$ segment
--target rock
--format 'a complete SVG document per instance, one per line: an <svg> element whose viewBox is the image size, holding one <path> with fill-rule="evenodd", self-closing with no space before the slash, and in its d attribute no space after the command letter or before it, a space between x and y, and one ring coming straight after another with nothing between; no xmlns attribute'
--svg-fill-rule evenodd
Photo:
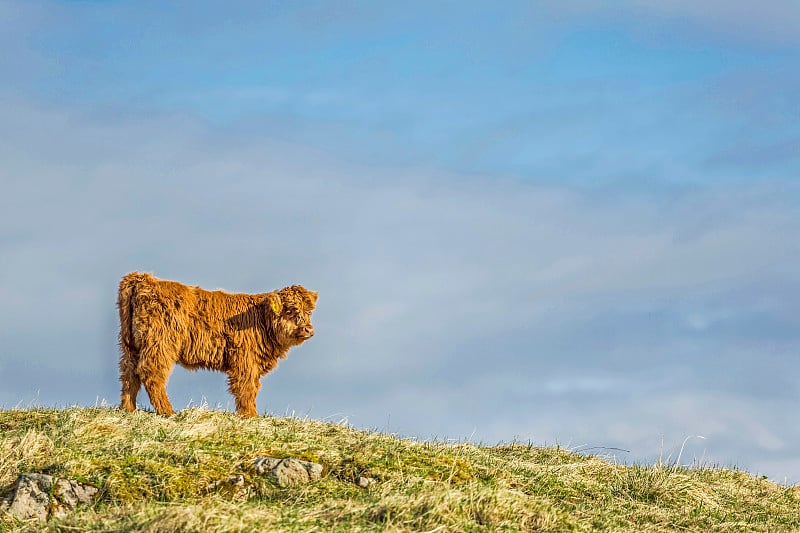
<svg viewBox="0 0 800 533"><path fill-rule="evenodd" d="M363 488L367 488L376 483L376 481L374 478L362 476L359 476L356 481L356 483L359 487Z"/></svg>
<svg viewBox="0 0 800 533"><path fill-rule="evenodd" d="M68 511L72 511L79 505L89 505L93 503L98 491L96 487L78 482L74 480L59 479L56 482L53 492L53 496L56 500L56 504L53 509L53 515L57 517L63 517Z"/></svg>
<svg viewBox="0 0 800 533"><path fill-rule="evenodd" d="M47 519L50 500L49 491L52 484L52 477L44 474L22 474L18 478L12 493L7 497L8 507L8 512L21 520L36 518L43 521Z"/></svg>
<svg viewBox="0 0 800 533"><path fill-rule="evenodd" d="M269 457L259 457L254 460L254 466L257 473L261 474L265 474L272 470L282 460L278 459Z"/></svg>
<svg viewBox="0 0 800 533"><path fill-rule="evenodd" d="M321 478L323 469L322 465L312 462L291 458L278 459L267 457L256 458L254 462L255 471L259 474L265 475L270 478L281 487L295 486L317 481Z"/></svg>
<svg viewBox="0 0 800 533"><path fill-rule="evenodd" d="M71 480L61 479L56 480L53 476L44 474L28 473L19 476L12 492L5 500L0 508L23 520L33 518L44 521L51 516L62 517L82 504L92 504L98 491L96 487Z"/></svg>

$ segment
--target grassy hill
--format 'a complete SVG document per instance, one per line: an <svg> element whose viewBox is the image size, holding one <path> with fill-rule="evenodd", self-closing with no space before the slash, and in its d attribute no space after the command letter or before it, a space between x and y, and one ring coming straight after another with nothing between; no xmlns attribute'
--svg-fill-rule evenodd
<svg viewBox="0 0 800 533"><path fill-rule="evenodd" d="M489 447L466 444L426 443L320 422L268 417L242 421L232 414L191 408L168 420L148 412L126 413L105 407L0 411L0 496L9 492L18 473L41 472L91 483L101 488L98 504L47 524L48 531L203 531L607 531L800 531L800 488L783 487L740 471L706 468L688 469L665 466L623 466L556 448L542 448L519 444ZM252 472L250 464L258 456L297 457L324 464L322 481L302 487L280 488ZM21 522L4 513L0 518L0 531L41 531L42 524ZM209 485L237 474L244 475L250 487L246 493L223 484L210 491ZM378 482L365 490L352 482L360 475L374 477Z"/></svg>

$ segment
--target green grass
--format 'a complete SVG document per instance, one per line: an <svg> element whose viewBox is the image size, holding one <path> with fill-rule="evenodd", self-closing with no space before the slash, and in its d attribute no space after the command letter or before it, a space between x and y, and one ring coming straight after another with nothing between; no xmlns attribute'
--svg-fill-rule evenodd
<svg viewBox="0 0 800 533"><path fill-rule="evenodd" d="M0 496L9 492L18 473L42 472L91 483L101 489L98 504L47 524L47 531L186 531L209 532L240 531L435 531L439 532L506 531L729 531L755 532L800 531L800 487L783 487L740 471L711 468L684 468L669 466L616 465L598 457L572 453L563 449L514 444L490 447L476 445L420 442L343 426L290 418L262 417L244 421L230 413L189 408L170 420L142 410L132 414L108 408L68 408L0 411ZM265 455L276 457L295 456L324 464L323 480L305 487L279 488L251 471L252 459ZM19 521L5 514L0 515L0 531L41 531L42 524ZM211 483L242 474L250 487L245 493L223 483L213 490L206 489ZM368 489L358 488L352 481L363 474L379 481Z"/></svg>

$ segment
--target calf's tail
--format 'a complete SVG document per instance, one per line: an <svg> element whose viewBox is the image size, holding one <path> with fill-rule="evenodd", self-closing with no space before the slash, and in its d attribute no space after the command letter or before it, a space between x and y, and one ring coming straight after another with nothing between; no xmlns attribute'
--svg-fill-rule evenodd
<svg viewBox="0 0 800 533"><path fill-rule="evenodd" d="M119 361L120 379L122 383L121 408L131 412L136 409L136 397L141 385L141 381L137 371L139 359L139 348L135 342L134 325L136 288L138 284L145 279L147 275L134 272L122 278L119 287L117 304L120 320L119 345L122 353Z"/></svg>

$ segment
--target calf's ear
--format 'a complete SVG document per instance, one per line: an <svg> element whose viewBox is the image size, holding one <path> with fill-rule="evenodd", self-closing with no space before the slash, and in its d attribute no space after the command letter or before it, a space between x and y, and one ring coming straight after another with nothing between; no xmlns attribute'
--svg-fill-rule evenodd
<svg viewBox="0 0 800 533"><path fill-rule="evenodd" d="M267 300L270 308L276 316L280 316L282 309L282 302L280 296L276 293L269 293L267 296Z"/></svg>
<svg viewBox="0 0 800 533"><path fill-rule="evenodd" d="M318 296L318 292L316 291L307 291L308 296L310 299L312 306L315 306Z"/></svg>

